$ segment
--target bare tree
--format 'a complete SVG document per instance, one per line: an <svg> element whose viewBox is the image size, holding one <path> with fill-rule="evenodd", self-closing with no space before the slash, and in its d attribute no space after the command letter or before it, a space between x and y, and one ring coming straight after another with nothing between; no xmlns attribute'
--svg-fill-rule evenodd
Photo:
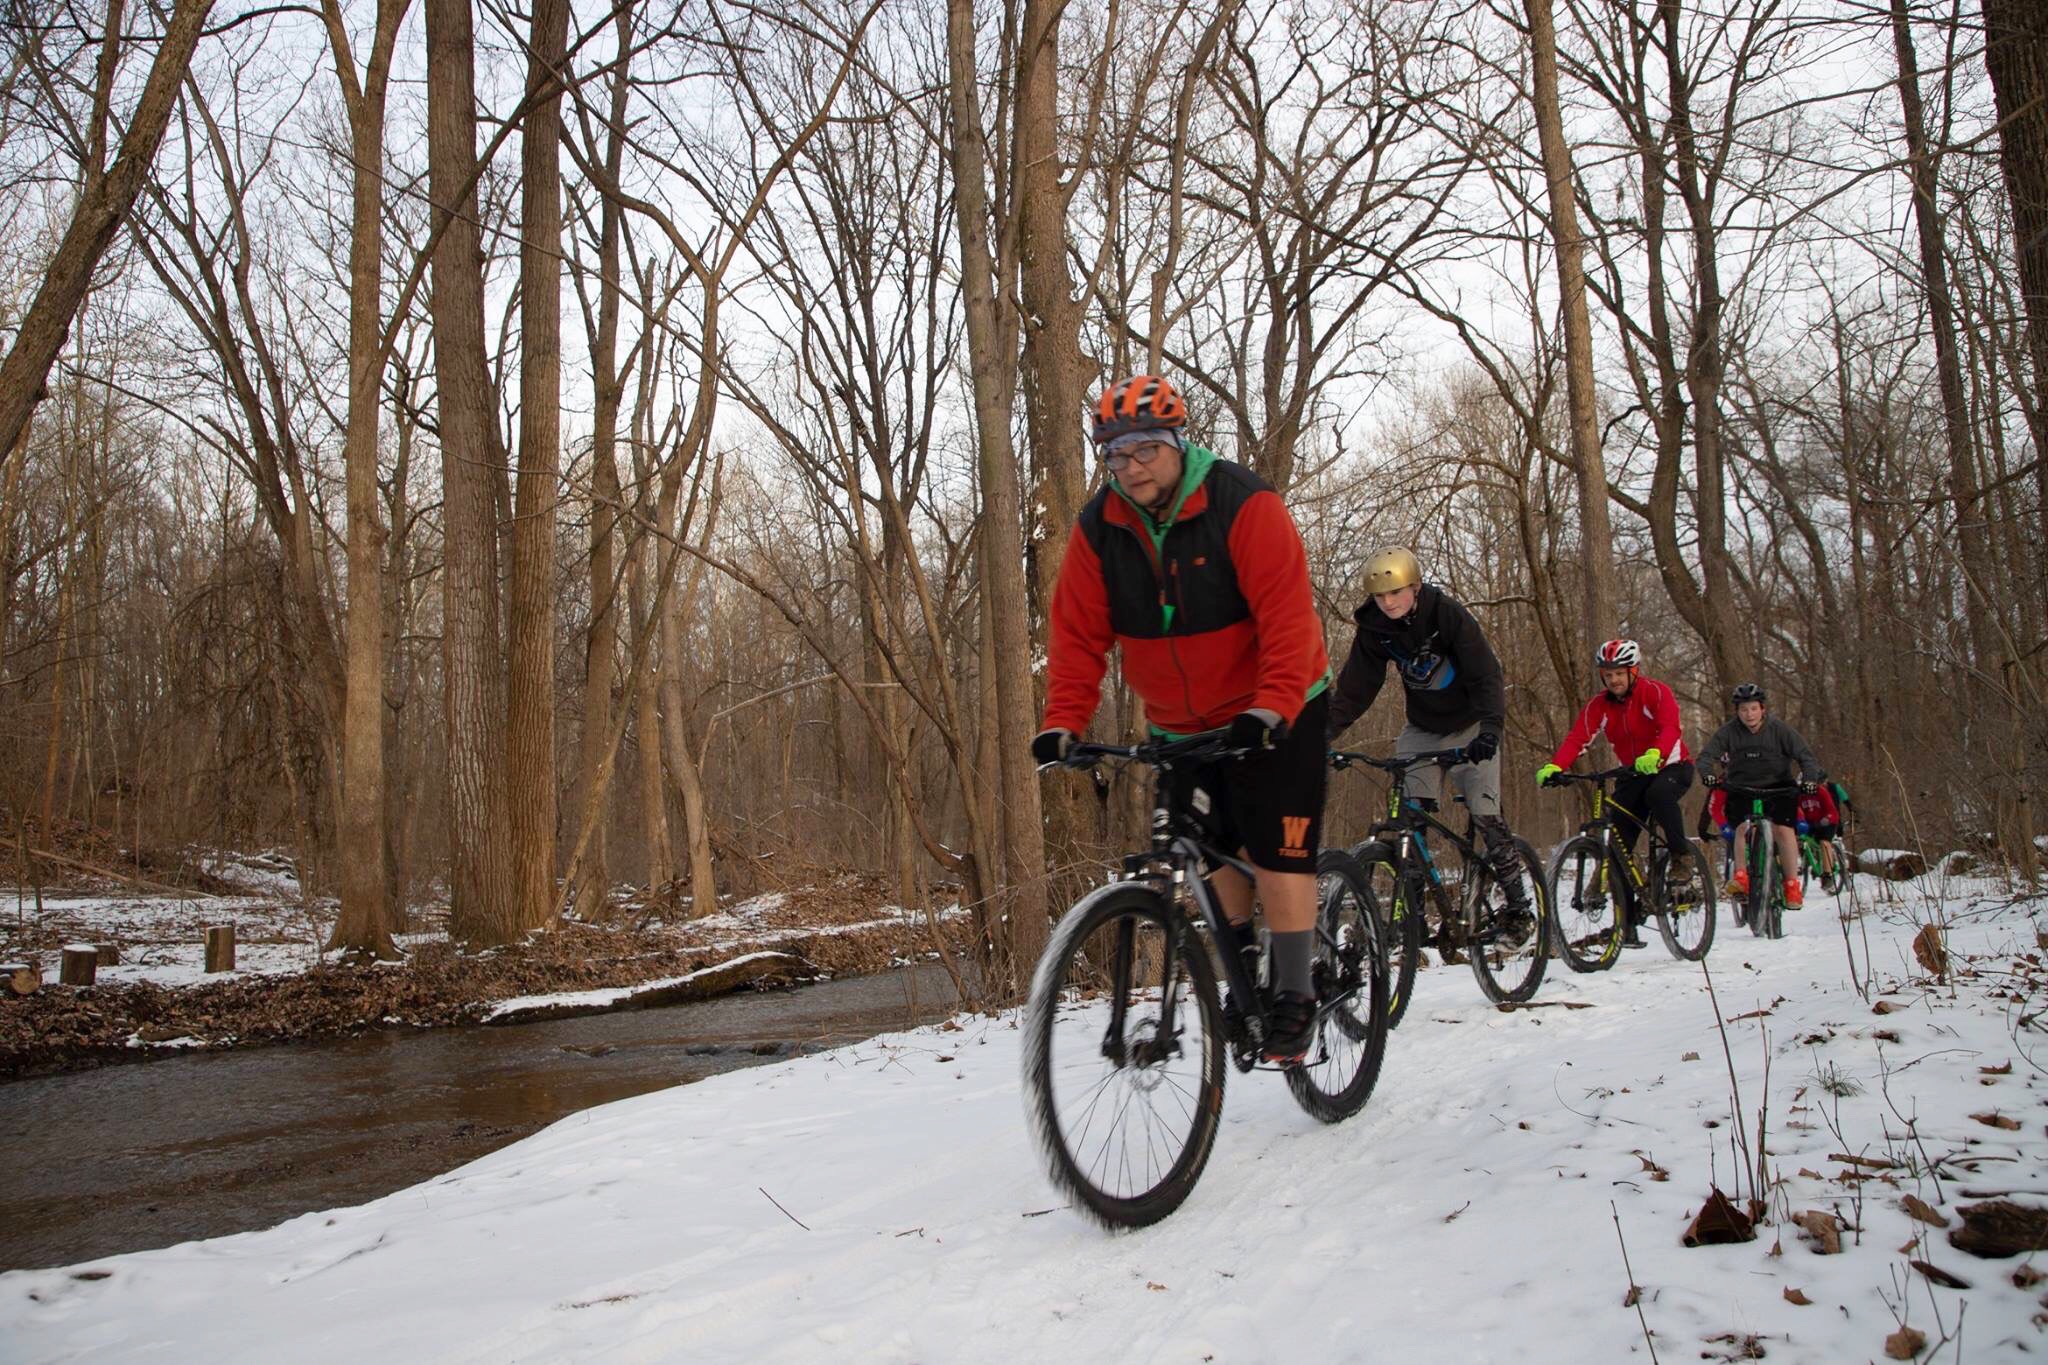
<svg viewBox="0 0 2048 1365"><path fill-rule="evenodd" d="M0 368L0 450L12 451L20 439L100 261L146 181L214 0L177 0L164 31L140 97L121 138L114 164L103 168L99 161L108 143L125 5L113 0L108 10L92 118L91 151L83 170L80 194L69 224Z"/></svg>
<svg viewBox="0 0 2048 1365"><path fill-rule="evenodd" d="M368 54L359 73L339 0L323 0L322 12L351 133L352 205L350 242L349 389L346 429L348 600L342 791L339 831L342 906L329 946L395 957L392 930L403 926L386 893L385 640L382 572L386 531L379 521L378 463L383 360L382 320L385 106L398 30L410 0L379 0Z"/></svg>
<svg viewBox="0 0 2048 1365"><path fill-rule="evenodd" d="M510 852L510 802L504 765L506 712L500 629L495 472L505 467L486 352L475 120L474 33L468 0L426 0L429 169L435 220L431 294L443 478L443 583L444 713L452 831L451 934L481 944L510 941L523 926Z"/></svg>

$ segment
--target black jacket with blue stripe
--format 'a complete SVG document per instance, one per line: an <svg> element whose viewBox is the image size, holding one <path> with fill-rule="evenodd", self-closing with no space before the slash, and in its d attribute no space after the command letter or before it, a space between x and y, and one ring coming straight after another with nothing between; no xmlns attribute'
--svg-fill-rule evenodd
<svg viewBox="0 0 2048 1365"><path fill-rule="evenodd" d="M1334 690L1329 712L1329 734L1334 739L1370 708L1383 685L1390 664L1404 683L1408 722L1429 733L1449 735L1475 724L1498 737L1503 730L1505 715L1504 677L1501 666L1473 613L1434 585L1422 585L1414 609L1399 622L1390 620L1370 598L1353 613L1358 632Z"/></svg>

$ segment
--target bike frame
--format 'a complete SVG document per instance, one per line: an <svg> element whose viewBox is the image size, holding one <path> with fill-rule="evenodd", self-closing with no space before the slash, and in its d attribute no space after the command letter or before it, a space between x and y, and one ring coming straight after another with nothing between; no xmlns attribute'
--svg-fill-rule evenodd
<svg viewBox="0 0 2048 1365"><path fill-rule="evenodd" d="M1636 772L1632 767L1623 766L1587 775L1561 773L1552 779L1586 784L1592 788L1592 817L1580 826L1580 833L1599 839L1604 856L1624 868L1631 891L1641 898L1649 893L1649 879L1629 846L1618 839L1612 811L1620 811L1633 817L1648 836L1644 852L1650 866L1655 867L1655 849L1668 845L1661 826L1646 820L1614 799L1608 789L1608 785Z"/></svg>
<svg viewBox="0 0 2048 1365"><path fill-rule="evenodd" d="M1118 882L1148 884L1181 914L1171 917L1176 937L1170 945L1161 1002L1161 1018L1175 1018L1182 981L1178 969L1179 935L1201 923L1207 930L1225 983L1238 1000L1257 1000L1257 988L1241 953L1224 950L1231 941L1227 919L1203 868L1228 867L1255 881L1254 866L1188 831L1192 821L1175 803L1166 777L1175 767L1225 761L1243 751L1221 747L1222 731L1210 731L1175 741L1133 746L1074 744L1067 762L1074 767L1103 757L1148 762L1154 767L1150 846L1146 853L1126 855ZM1121 989L1113 992L1111 1016L1102 1044L1103 1055L1121 1066L1129 994ZM1132 967L1132 925L1126 920L1121 926L1111 967L1118 981L1127 981Z"/></svg>
<svg viewBox="0 0 2048 1365"><path fill-rule="evenodd" d="M1393 866L1404 882L1418 881L1424 874L1448 895L1440 870L1424 836L1432 829L1444 836L1469 863L1483 863L1484 856L1470 836L1445 823L1406 795L1406 785L1411 771L1431 762L1447 770L1466 762L1463 749L1437 750L1384 761L1356 752L1333 752L1341 767L1361 763L1387 773L1391 780L1386 819L1370 827L1364 839L1350 849L1354 857L1368 844L1385 836L1395 836ZM1469 895L1458 896L1458 913L1467 930L1475 927ZM1420 901L1414 902L1419 913Z"/></svg>

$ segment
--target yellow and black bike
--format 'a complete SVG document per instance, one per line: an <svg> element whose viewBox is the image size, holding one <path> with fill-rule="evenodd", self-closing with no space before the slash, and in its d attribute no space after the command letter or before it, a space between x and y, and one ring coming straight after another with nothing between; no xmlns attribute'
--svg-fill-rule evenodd
<svg viewBox="0 0 2048 1365"><path fill-rule="evenodd" d="M1644 869L1616 831L1613 811L1626 809L1614 801L1609 786L1635 773L1626 766L1591 774L1555 773L1544 785L1560 787L1576 782L1593 786L1593 814L1576 835L1560 846L1552 859L1548 881L1554 940L1567 966L1576 973L1610 969L1620 954L1627 931L1626 910L1631 902L1656 917L1661 938L1674 957L1692 962L1706 957L1714 938L1716 894L1711 864L1690 839L1674 850L1657 821L1648 822L1648 870Z"/></svg>

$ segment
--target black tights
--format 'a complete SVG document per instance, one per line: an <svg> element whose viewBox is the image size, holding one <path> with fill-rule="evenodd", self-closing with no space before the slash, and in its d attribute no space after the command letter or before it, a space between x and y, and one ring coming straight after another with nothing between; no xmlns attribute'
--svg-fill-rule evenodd
<svg viewBox="0 0 2048 1365"><path fill-rule="evenodd" d="M1618 781L1613 789L1615 828L1628 848L1634 850L1642 825L1639 816L1646 814L1661 826L1671 848L1681 847L1688 840L1679 801L1693 784L1695 772L1692 761L1681 760L1669 764L1653 775L1636 775Z"/></svg>

